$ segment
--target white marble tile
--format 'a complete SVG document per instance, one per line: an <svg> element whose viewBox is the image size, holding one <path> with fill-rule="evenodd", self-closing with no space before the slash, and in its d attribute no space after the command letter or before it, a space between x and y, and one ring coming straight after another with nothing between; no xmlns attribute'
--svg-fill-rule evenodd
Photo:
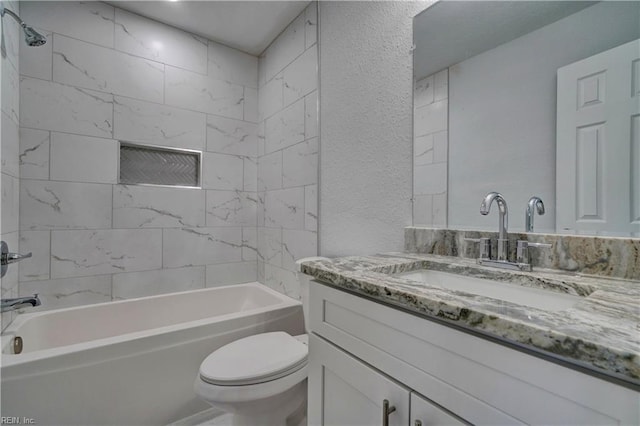
<svg viewBox="0 0 640 426"><path fill-rule="evenodd" d="M20 85L20 78L18 72L10 62L6 60L1 60L1 76L1 91L2 95L0 101L1 111L5 113L10 119L19 124L19 117L21 96Z"/></svg>
<svg viewBox="0 0 640 426"><path fill-rule="evenodd" d="M448 98L448 69L444 69L434 75L434 101L444 100Z"/></svg>
<svg viewBox="0 0 640 426"><path fill-rule="evenodd" d="M318 105L317 90L311 93L305 97L305 138L308 139L318 136L318 111L319 107Z"/></svg>
<svg viewBox="0 0 640 426"><path fill-rule="evenodd" d="M255 282L257 279L257 264L254 260L253 262L240 262L211 265L206 265L206 287L214 287L240 283Z"/></svg>
<svg viewBox="0 0 640 426"><path fill-rule="evenodd" d="M282 234L282 267L291 271L296 271L296 266L295 261L301 258L315 256L317 255L317 233L304 230L293 230L283 229Z"/></svg>
<svg viewBox="0 0 640 426"><path fill-rule="evenodd" d="M6 275L1 278L0 286L3 294L9 290L17 289L19 285L19 264L17 265L11 265L6 271ZM6 243L10 252L15 252L19 250L19 232L11 232L9 233L4 233L0 236L2 241ZM7 297L3 295L2 298Z"/></svg>
<svg viewBox="0 0 640 426"><path fill-rule="evenodd" d="M275 115L267 119L265 125L265 152L269 153L295 144L305 139L305 121L304 100L301 99Z"/></svg>
<svg viewBox="0 0 640 426"><path fill-rule="evenodd" d="M419 80L415 82L414 95L414 108L422 107L433 103L434 99L434 78L432 74Z"/></svg>
<svg viewBox="0 0 640 426"><path fill-rule="evenodd" d="M244 171L244 191L257 191L257 180L258 166L258 162L257 158L249 157L243 157Z"/></svg>
<svg viewBox="0 0 640 426"><path fill-rule="evenodd" d="M257 196L255 192L227 191L208 190L206 193L206 226L255 226L256 220Z"/></svg>
<svg viewBox="0 0 640 426"><path fill-rule="evenodd" d="M60 278L160 269L162 265L162 229L111 229L109 230L64 230L52 231L51 240L51 278Z"/></svg>
<svg viewBox="0 0 640 426"><path fill-rule="evenodd" d="M209 115L207 118L207 151L225 154L229 154L255 157L257 154L257 124L217 116Z"/></svg>
<svg viewBox="0 0 640 426"><path fill-rule="evenodd" d="M258 245L257 238L257 228L254 226L250 227L242 227L242 257L243 261L256 261L258 257L257 254L257 249Z"/></svg>
<svg viewBox="0 0 640 426"><path fill-rule="evenodd" d="M31 309L28 312L34 312L51 310L98 303L108 302L112 300L111 291L111 275L100 275L87 277L58 279L43 281L39 281L25 282L20 284L20 296L25 297L37 293L42 303L39 307Z"/></svg>
<svg viewBox="0 0 640 426"><path fill-rule="evenodd" d="M283 31L269 47L264 54L265 72L266 81L270 80L297 57L305 51L305 36L304 13L302 13Z"/></svg>
<svg viewBox="0 0 640 426"><path fill-rule="evenodd" d="M259 120L261 121L272 116L278 112L281 111L284 105L283 90L283 75L281 73L272 79L259 89L258 101L259 107Z"/></svg>
<svg viewBox="0 0 640 426"><path fill-rule="evenodd" d="M163 230L163 266L168 268L198 265L205 265L222 263L237 262L242 261L242 233L241 228L219 227L221 228L202 228L192 229L188 228Z"/></svg>
<svg viewBox="0 0 640 426"><path fill-rule="evenodd" d="M165 66L165 103L174 106L235 119L242 119L244 114L243 103L244 91L242 86L215 79L192 72L169 66Z"/></svg>
<svg viewBox="0 0 640 426"><path fill-rule="evenodd" d="M317 42L318 25L317 24L318 21L317 16L317 2L311 2L305 10L305 47L308 48Z"/></svg>
<svg viewBox="0 0 640 426"><path fill-rule="evenodd" d="M45 36L47 40L46 44L35 48L23 48L20 53L20 58L19 60L20 66L19 70L21 75L46 80L52 80L52 59L53 37L53 33L37 27L34 29Z"/></svg>
<svg viewBox="0 0 640 426"><path fill-rule="evenodd" d="M257 123L260 121L258 108L259 110L258 90L254 88L244 87L244 121L252 122L253 123Z"/></svg>
<svg viewBox="0 0 640 426"><path fill-rule="evenodd" d="M443 131L448 129L448 100L441 100L420 108L416 109L414 124L414 136L416 137L432 133Z"/></svg>
<svg viewBox="0 0 640 426"><path fill-rule="evenodd" d="M147 18L116 8L115 19L115 48L127 53L203 74L207 74L207 40L189 33Z"/></svg>
<svg viewBox="0 0 640 426"><path fill-rule="evenodd" d="M18 158L21 178L44 179L49 179L49 163L50 141L50 132L46 131L24 128L20 128L19 132L20 136L20 145Z"/></svg>
<svg viewBox="0 0 640 426"><path fill-rule="evenodd" d="M204 288L205 284L205 266L192 267L125 273L114 274L112 278L112 285L113 299L118 300L135 298Z"/></svg>
<svg viewBox="0 0 640 426"><path fill-rule="evenodd" d="M257 249L258 257L261 261L271 265L282 266L282 230L278 228L259 228L257 232Z"/></svg>
<svg viewBox="0 0 640 426"><path fill-rule="evenodd" d="M265 198L265 225L271 227L281 227L291 229L304 229L304 187L297 187L281 190L267 191Z"/></svg>
<svg viewBox="0 0 640 426"><path fill-rule="evenodd" d="M414 195L413 200L413 226L432 226L433 224L432 206L433 202L433 195Z"/></svg>
<svg viewBox="0 0 640 426"><path fill-rule="evenodd" d="M212 41L208 41L208 75L213 78L228 81L240 85L252 88L258 88L258 58L248 54Z"/></svg>
<svg viewBox="0 0 640 426"><path fill-rule="evenodd" d="M420 195L435 194L440 194L447 191L447 163L433 163L435 164L430 164L414 167L414 194Z"/></svg>
<svg viewBox="0 0 640 426"><path fill-rule="evenodd" d="M23 127L72 133L101 137L111 137L112 133L113 113L113 99L112 95L35 79L22 77L20 87L21 111L20 123Z"/></svg>
<svg viewBox="0 0 640 426"><path fill-rule="evenodd" d="M258 131L257 135L258 145L258 157L265 155L265 122L263 121L258 124Z"/></svg>
<svg viewBox="0 0 640 426"><path fill-rule="evenodd" d="M318 65L318 58L316 45L307 50L284 69L283 74L284 105L288 105L294 102L317 89L318 83L318 77L317 73Z"/></svg>
<svg viewBox="0 0 640 426"><path fill-rule="evenodd" d="M283 162L282 155L282 151L278 151L263 156L258 159L258 190L261 191L277 189L282 189L282 166Z"/></svg>
<svg viewBox="0 0 640 426"><path fill-rule="evenodd" d="M262 55L258 57L258 87L259 89L263 87L266 83L265 61L265 57L266 56Z"/></svg>
<svg viewBox="0 0 640 426"><path fill-rule="evenodd" d="M296 273L293 271L286 270L272 265L266 264L265 267L265 273L264 284L273 289L279 292L295 299L300 299L300 288Z"/></svg>
<svg viewBox="0 0 640 426"><path fill-rule="evenodd" d="M32 253L32 258L20 263L19 270L19 282L39 280L46 280L50 279L50 231L23 231L20 231L19 253Z"/></svg>
<svg viewBox="0 0 640 426"><path fill-rule="evenodd" d="M447 227L447 192L433 195L433 202L432 211L433 221L433 225L439 227Z"/></svg>
<svg viewBox="0 0 640 426"><path fill-rule="evenodd" d="M117 183L118 177L118 163L119 153L117 140L75 135L64 133L51 132L50 155L50 179L55 180L94 183Z"/></svg>
<svg viewBox="0 0 640 426"><path fill-rule="evenodd" d="M153 228L168 227L199 227L205 225L205 191L197 189L177 188L167 188L143 186L115 185L113 189L113 228L142 228L149 227Z"/></svg>
<svg viewBox="0 0 640 426"><path fill-rule="evenodd" d="M160 63L133 56L111 49L98 46L55 34L53 42L53 81L73 86L105 92L153 102L162 103L164 98L164 65Z"/></svg>
<svg viewBox="0 0 640 426"><path fill-rule="evenodd" d="M434 159L434 141L433 134L423 135L425 136L414 137L414 165L418 166L433 163Z"/></svg>
<svg viewBox="0 0 640 426"><path fill-rule="evenodd" d="M20 224L22 230L71 229L98 229L111 227L111 185L31 180L22 180L20 187Z"/></svg>
<svg viewBox="0 0 640 426"><path fill-rule="evenodd" d="M282 171L283 187L290 187L313 184L317 183L318 175L318 147L317 138L313 138L290 147L283 150L283 166Z"/></svg>
<svg viewBox="0 0 640 426"><path fill-rule="evenodd" d="M116 96L114 100L114 138L132 142L139 142L156 145L190 149L203 150L205 145L206 137L206 115L202 113Z"/></svg>
<svg viewBox="0 0 640 426"><path fill-rule="evenodd" d="M19 209L20 187L20 180L9 175L2 174L1 179L1 201L0 205L2 209L2 213L0 216L0 222L3 235L4 234L18 231L19 227Z"/></svg>
<svg viewBox="0 0 640 426"><path fill-rule="evenodd" d="M310 231L316 231L317 233L318 227L317 221L318 217L318 210L317 206L318 202L317 197L317 185L310 185L305 187L305 191L304 196L305 199L304 204L304 229Z"/></svg>
<svg viewBox="0 0 640 426"><path fill-rule="evenodd" d="M9 116L2 112L0 125L1 129L1 139L0 156L1 164L0 169L2 173L10 175L17 178L20 176L19 161L19 151L20 147L19 134L19 128L16 122L10 119Z"/></svg>
<svg viewBox="0 0 640 426"><path fill-rule="evenodd" d="M20 11L21 18L31 26L51 31L88 42L108 47L113 47L114 35L114 7L102 2L54 1L23 2Z"/></svg>
<svg viewBox="0 0 640 426"><path fill-rule="evenodd" d="M244 176L243 165L243 158L238 156L213 153L206 152L202 154L203 167L202 188L207 189L230 190L234 191L243 189L243 180Z"/></svg>
<svg viewBox="0 0 640 426"><path fill-rule="evenodd" d="M264 219L265 215L265 204L266 192L258 192L257 195L258 195L257 216L257 226L260 227L264 227L265 225Z"/></svg>
<svg viewBox="0 0 640 426"><path fill-rule="evenodd" d="M265 278L265 262L258 260L257 265L257 278L258 282L264 284Z"/></svg>
<svg viewBox="0 0 640 426"><path fill-rule="evenodd" d="M434 150L433 157L434 162L447 162L448 158L448 131L443 131L433 135L434 138L433 145Z"/></svg>

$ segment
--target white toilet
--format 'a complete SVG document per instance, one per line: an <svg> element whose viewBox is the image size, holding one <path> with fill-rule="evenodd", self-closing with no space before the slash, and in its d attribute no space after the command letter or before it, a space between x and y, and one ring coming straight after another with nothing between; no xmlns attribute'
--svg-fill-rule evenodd
<svg viewBox="0 0 640 426"><path fill-rule="evenodd" d="M232 424L250 426L297 426L306 414L308 338L306 334L298 336L292 336L284 332L269 332L246 337L221 347L209 355L202 363L194 385L196 393L204 400L213 406L232 414ZM306 329L308 322L308 290L310 277L298 272ZM298 269L301 262L325 258L305 258L297 261Z"/></svg>

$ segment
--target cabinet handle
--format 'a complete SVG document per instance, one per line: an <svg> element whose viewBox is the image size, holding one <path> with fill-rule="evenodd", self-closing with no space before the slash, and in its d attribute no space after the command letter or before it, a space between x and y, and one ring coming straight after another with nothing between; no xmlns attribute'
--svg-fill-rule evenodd
<svg viewBox="0 0 640 426"><path fill-rule="evenodd" d="M422 426L422 421L420 420L415 420L414 426Z"/></svg>
<svg viewBox="0 0 640 426"><path fill-rule="evenodd" d="M389 415L397 410L395 406L390 406L389 400L385 399L383 401L383 409L382 426L389 426Z"/></svg>

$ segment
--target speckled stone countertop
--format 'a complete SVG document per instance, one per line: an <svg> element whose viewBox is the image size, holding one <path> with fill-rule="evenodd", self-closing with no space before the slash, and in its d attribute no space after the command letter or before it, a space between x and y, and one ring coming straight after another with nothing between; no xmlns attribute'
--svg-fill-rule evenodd
<svg viewBox="0 0 640 426"><path fill-rule="evenodd" d="M481 266L469 259L414 253L389 253L375 256L349 257L303 262L302 271L318 280L349 291L429 317L435 317L465 328L550 355L622 381L640 389L640 281L573 274L540 269L529 272L519 272ZM417 269L429 269L514 283L522 286L544 288L553 291L580 296L584 298L568 309L559 311L547 311L459 291L449 290L393 275Z"/></svg>

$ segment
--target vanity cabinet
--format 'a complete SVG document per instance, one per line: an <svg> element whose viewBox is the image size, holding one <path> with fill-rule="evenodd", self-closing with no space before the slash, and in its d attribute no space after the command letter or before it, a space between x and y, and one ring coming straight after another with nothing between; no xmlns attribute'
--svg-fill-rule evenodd
<svg viewBox="0 0 640 426"><path fill-rule="evenodd" d="M412 314L315 282L310 287L310 317L309 394L308 417L309 425L383 425L383 400L387 400L397 409L388 415L389 425L415 426L418 419L424 426L432 424L563 424L640 424L640 392L588 375Z"/></svg>

